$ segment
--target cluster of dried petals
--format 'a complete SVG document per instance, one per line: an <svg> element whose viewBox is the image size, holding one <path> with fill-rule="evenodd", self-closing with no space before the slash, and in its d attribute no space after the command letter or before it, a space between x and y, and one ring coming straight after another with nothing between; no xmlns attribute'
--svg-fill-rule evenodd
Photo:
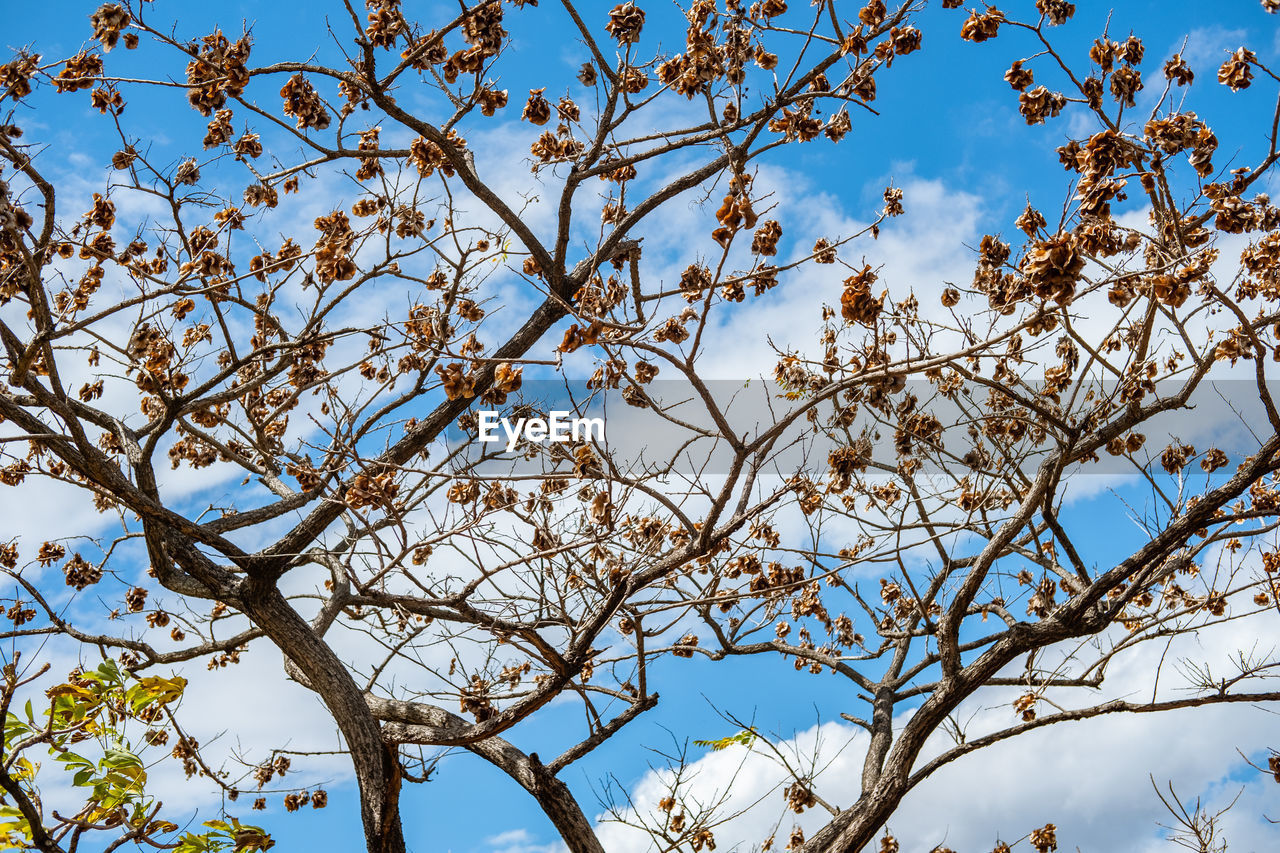
<svg viewBox="0 0 1280 853"><path fill-rule="evenodd" d="M475 396L475 389L476 375L465 371L461 363L454 362L446 365L436 367L436 371L440 378L442 386L449 400L465 399Z"/></svg>
<svg viewBox="0 0 1280 853"><path fill-rule="evenodd" d="M125 104L122 96L112 83L106 86L95 88L91 95L91 106L104 115L108 113L119 115L123 112Z"/></svg>
<svg viewBox="0 0 1280 853"><path fill-rule="evenodd" d="M557 350L564 353L571 353L584 346L591 346L597 344L604 327L600 320L594 320L584 328L578 323L571 324L565 332L561 343Z"/></svg>
<svg viewBox="0 0 1280 853"><path fill-rule="evenodd" d="M274 257L269 252L252 257L249 264L250 272L260 281L266 282L268 273L288 271L294 267L303 250L291 239L286 239Z"/></svg>
<svg viewBox="0 0 1280 853"><path fill-rule="evenodd" d="M57 313L63 316L70 316L87 308L92 296L101 286L105 272L100 263L94 262L79 279L74 289L60 291L54 295L54 306ZM92 388L97 386L88 386Z"/></svg>
<svg viewBox="0 0 1280 853"><path fill-rule="evenodd" d="M709 91L710 85L728 74L730 82L739 83L744 79L744 70L749 44L749 37L746 30L735 26L729 30L724 44L717 44L712 27L714 20L709 4L704 2L694 5L689 14L691 22L686 35L686 51L670 58L657 68L657 77L661 84L691 99L696 95Z"/></svg>
<svg viewBox="0 0 1280 853"><path fill-rule="evenodd" d="M501 25L503 20L503 10L500 0L488 0L471 9L463 20L462 27L463 36L468 44L481 49L488 56L496 55L507 33Z"/></svg>
<svg viewBox="0 0 1280 853"><path fill-rule="evenodd" d="M185 435L173 443L168 452L172 468L176 470L184 463L195 469L207 468L218 461L220 454L213 446L193 435Z"/></svg>
<svg viewBox="0 0 1280 853"><path fill-rule="evenodd" d="M689 658L693 657L693 649L698 646L699 640L695 634L686 634L673 644L672 655L676 657Z"/></svg>
<svg viewBox="0 0 1280 853"><path fill-rule="evenodd" d="M653 338L657 342L669 342L677 344L684 343L689 337L689 332L679 317L672 317L663 322L654 332Z"/></svg>
<svg viewBox="0 0 1280 853"><path fill-rule="evenodd" d="M705 291L712 285L712 276L709 268L701 264L691 264L682 272L679 282L679 287L686 301L693 302L700 300L705 295Z"/></svg>
<svg viewBox="0 0 1280 853"><path fill-rule="evenodd" d="M645 21L645 11L629 0L613 8L609 14L609 20L605 27L611 36L621 45L633 44L639 41L641 31Z"/></svg>
<svg viewBox="0 0 1280 853"><path fill-rule="evenodd" d="M627 163L609 168L615 162L611 157L601 161L600 166L601 170L599 174L600 180L623 184L637 177L638 171L633 163Z"/></svg>
<svg viewBox="0 0 1280 853"><path fill-rule="evenodd" d="M787 5L786 0L763 0L752 7L753 16L760 19L769 20L777 17L783 14L787 11ZM876 1L877 0L873 0L873 5Z"/></svg>
<svg viewBox="0 0 1280 853"><path fill-rule="evenodd" d="M399 0L377 0L367 15L368 25L365 31L365 36L374 47L391 48L400 34L406 31L407 25L399 6Z"/></svg>
<svg viewBox="0 0 1280 853"><path fill-rule="evenodd" d="M595 86L598 81L598 75L594 65L590 62L584 62L581 66L576 76L579 81L583 86L590 87Z"/></svg>
<svg viewBox="0 0 1280 853"><path fill-rule="evenodd" d="M1240 255L1243 268L1254 278L1253 286L1262 288L1272 299L1280 295L1280 232L1274 230L1256 242L1245 248Z"/></svg>
<svg viewBox="0 0 1280 853"><path fill-rule="evenodd" d="M1143 87L1140 71L1128 65L1124 65L1114 71L1110 81L1110 90L1115 100L1123 106L1132 107L1136 105L1136 95Z"/></svg>
<svg viewBox="0 0 1280 853"><path fill-rule="evenodd" d="M730 189L716 212L716 217L720 227L714 230L712 236L722 247L727 247L731 241L734 233L740 228L753 229L758 221L747 190L750 182L749 176L736 176L731 182Z"/></svg>
<svg viewBox="0 0 1280 853"><path fill-rule="evenodd" d="M1115 59L1121 54L1121 47L1118 42L1104 38L1097 38L1091 46L1089 54L1091 62L1097 65L1104 74L1112 71Z"/></svg>
<svg viewBox="0 0 1280 853"><path fill-rule="evenodd" d="M1005 73L1004 78L1011 86L1015 90L1021 92L1026 90L1034 81L1033 75L1030 69L1024 68L1024 60L1019 59L1013 62L1009 70Z"/></svg>
<svg viewBox="0 0 1280 853"><path fill-rule="evenodd" d="M395 481L393 472L383 472L375 475L364 473L356 475L352 480L344 496L346 504L354 509L366 507L390 507L399 490L399 485Z"/></svg>
<svg viewBox="0 0 1280 853"><path fill-rule="evenodd" d="M889 43L894 51L885 58L886 65L891 65L894 56L905 56L922 48L923 33L917 28L912 26L890 28ZM880 56L882 49L881 45L877 45L877 56Z"/></svg>
<svg viewBox="0 0 1280 853"><path fill-rule="evenodd" d="M1064 305L1070 302L1075 292L1075 286L1085 265L1085 257L1078 251L1074 234L1061 233L1052 237L1035 242L1023 258L1020 269L1032 291L1041 299L1052 299Z"/></svg>
<svg viewBox="0 0 1280 853"><path fill-rule="evenodd" d="M247 186L243 195L245 203L252 207L264 206L270 208L278 206L278 191L273 187L266 184L257 183Z"/></svg>
<svg viewBox="0 0 1280 853"><path fill-rule="evenodd" d="M976 9L972 11L970 17L962 24L960 36L964 39L978 43L997 37L1000 24L1005 20L1004 14L996 8L990 8L985 12L980 13Z"/></svg>
<svg viewBox="0 0 1280 853"><path fill-rule="evenodd" d="M486 60L491 56L483 46L476 46L458 51L449 57L442 67L442 75L447 83L454 84L462 74L474 74L479 76L485 67Z"/></svg>
<svg viewBox="0 0 1280 853"><path fill-rule="evenodd" d="M148 594L148 589L141 587L133 587L127 591L124 598L126 606L128 612L132 613L141 612L145 607Z"/></svg>
<svg viewBox="0 0 1280 853"><path fill-rule="evenodd" d="M1154 145L1166 154L1174 154L1196 147L1200 132L1206 127L1193 112L1171 114L1163 118L1151 118L1144 127L1144 136Z"/></svg>
<svg viewBox="0 0 1280 853"><path fill-rule="evenodd" d="M1256 54L1249 49L1242 47L1235 51L1232 55L1220 68L1218 72L1218 81L1235 91L1239 91L1250 86L1253 76L1251 65L1257 62Z"/></svg>
<svg viewBox="0 0 1280 853"><path fill-rule="evenodd" d="M1066 97L1060 93L1053 92L1042 85L1028 91L1022 92L1019 98L1019 110L1028 125L1042 124L1049 118L1056 117L1066 105Z"/></svg>
<svg viewBox="0 0 1280 853"><path fill-rule="evenodd" d="M40 55L20 52L13 60L0 66L0 89L16 99L20 99L31 93L32 89L30 81L39 66Z"/></svg>
<svg viewBox="0 0 1280 853"><path fill-rule="evenodd" d="M1188 158L1189 162L1201 178L1206 178L1213 174L1214 168L1212 162L1212 157L1218 146L1219 142L1215 134L1206 126L1202 126L1198 132L1194 148Z"/></svg>
<svg viewBox="0 0 1280 853"><path fill-rule="evenodd" d="M233 112L229 109L219 109L207 126L206 134L203 140L203 147L207 149L229 142L234 132L231 123Z"/></svg>
<svg viewBox="0 0 1280 853"><path fill-rule="evenodd" d="M25 265L23 241L23 234L33 223L33 219L23 206L12 199L8 184L0 178L0 275L0 304L7 302L20 291L21 277L7 273L11 270L20 268Z"/></svg>
<svg viewBox="0 0 1280 853"><path fill-rule="evenodd" d="M102 58L99 54L83 51L66 61L62 70L53 80L57 92L70 92L92 88L95 84L93 79L103 74L103 63Z"/></svg>
<svg viewBox="0 0 1280 853"><path fill-rule="evenodd" d="M1074 4L1065 0L1036 0L1036 8L1046 19L1049 24L1055 26L1062 25L1074 15L1076 8Z"/></svg>
<svg viewBox="0 0 1280 853"><path fill-rule="evenodd" d="M488 697L490 683L477 674L472 679L471 683L460 692L460 708L462 712L472 714L479 723L494 717L498 712Z"/></svg>
<svg viewBox="0 0 1280 853"><path fill-rule="evenodd" d="M1247 202L1235 195L1226 194L1211 198L1210 208L1215 212L1214 227L1220 232L1238 234L1257 230L1263 226L1263 207Z"/></svg>
<svg viewBox="0 0 1280 853"><path fill-rule="evenodd" d="M628 66L620 73L619 84L623 91L629 94L637 94L644 90L649 84L649 78L644 69L634 66Z"/></svg>
<svg viewBox="0 0 1280 853"><path fill-rule="evenodd" d="M544 88L530 90L529 96L521 115L522 120L528 121L536 126L544 125L550 120L552 112L551 106L544 96Z"/></svg>
<svg viewBox="0 0 1280 853"><path fill-rule="evenodd" d="M885 204L883 211L884 215L888 217L893 217L902 215L905 211L902 201L904 194L903 190L899 187L888 187L884 190L883 197Z"/></svg>
<svg viewBox="0 0 1280 853"><path fill-rule="evenodd" d="M495 115L497 109L506 108L508 101L508 90L498 90L487 87L481 87L476 91L475 96L483 115L491 117Z"/></svg>
<svg viewBox="0 0 1280 853"><path fill-rule="evenodd" d="M829 488L835 492L841 492L848 488L855 474L864 472L871 461L872 448L870 440L863 437L850 446L841 447L830 453L828 457L830 476Z"/></svg>
<svg viewBox="0 0 1280 853"><path fill-rule="evenodd" d="M802 813L807 808L812 808L818 804L818 799L811 789L800 780L784 788L783 793L787 807L797 814Z"/></svg>
<svg viewBox="0 0 1280 853"><path fill-rule="evenodd" d="M132 19L127 10L115 3L109 3L101 6L89 17L94 33L94 38L101 43L104 52L110 52L117 44L121 35L121 31L128 26ZM137 44L137 34L130 34L126 38L126 46L133 49Z"/></svg>
<svg viewBox="0 0 1280 853"><path fill-rule="evenodd" d="M723 290L725 297L729 298L730 288L734 289L735 301L742 301L742 297L736 294L741 292L742 284L750 284L753 296L759 296L778 285L778 267L770 265L762 265L755 268L747 278L737 277L730 279Z"/></svg>
<svg viewBox="0 0 1280 853"><path fill-rule="evenodd" d="M1134 35L1130 35L1125 42L1121 43L1119 51L1120 58L1127 64L1131 66L1139 65L1143 61L1145 50L1143 43L1140 38Z"/></svg>
<svg viewBox="0 0 1280 853"><path fill-rule="evenodd" d="M530 146L531 153L536 160L535 171L539 165L574 159L586 149L584 143L571 137L568 127L562 124L557 127L556 132L544 131ZM617 204L605 204L606 213L602 213L602 222L618 222L625 215L625 211Z"/></svg>
<svg viewBox="0 0 1280 853"><path fill-rule="evenodd" d="M778 241L782 234L782 226L775 220L767 220L758 227L753 236L751 251L756 254L765 255L776 255Z"/></svg>
<svg viewBox="0 0 1280 853"><path fill-rule="evenodd" d="M263 147L258 134L246 131L237 140L232 146L233 152L240 158L246 158L255 159L261 156L263 152Z"/></svg>
<svg viewBox="0 0 1280 853"><path fill-rule="evenodd" d="M812 100L805 102L804 106L796 109L784 108L781 115L769 121L768 126L770 131L781 134L789 141L795 140L803 143L814 139L823 129L823 123L811 114ZM873 79L868 76L867 80Z"/></svg>
<svg viewBox="0 0 1280 853"><path fill-rule="evenodd" d="M879 278L868 264L845 280L841 301L841 315L845 322L870 327L874 325L882 310L884 296L876 297L871 296L871 286Z"/></svg>
<svg viewBox="0 0 1280 853"><path fill-rule="evenodd" d="M100 581L103 575L101 567L88 562L77 552L63 567L66 584L79 591Z"/></svg>
<svg viewBox="0 0 1280 853"><path fill-rule="evenodd" d="M289 369L289 379L290 385L296 388L303 388L312 386L321 381L328 376L328 371L321 366L328 346L324 342L314 341L306 345L295 347L293 351L293 363Z"/></svg>
<svg viewBox="0 0 1280 853"><path fill-rule="evenodd" d="M452 163L441 146L419 135L410 145L410 160L416 167L421 176L428 177L438 170L448 178L457 174ZM450 128L446 136L446 143L452 145L458 152L466 148L466 140Z"/></svg>
<svg viewBox="0 0 1280 853"><path fill-rule="evenodd" d="M1039 853L1047 853L1057 850L1056 831L1055 824L1049 823L1043 827L1032 831L1029 837L1029 841L1033 848Z"/></svg>
<svg viewBox="0 0 1280 853"><path fill-rule="evenodd" d="M1194 73L1180 53L1175 53L1165 64L1163 68L1164 77L1179 86L1190 85L1194 80Z"/></svg>
<svg viewBox="0 0 1280 853"><path fill-rule="evenodd" d="M383 174L380 157L370 153L370 156L362 157L355 176L358 181L365 181ZM377 152L379 145L380 127L373 127L360 132L360 140L356 149L365 152Z"/></svg>
<svg viewBox="0 0 1280 853"><path fill-rule="evenodd" d="M295 118L297 129L312 128L322 130L330 125L330 116L314 87L300 74L293 74L280 90L280 96L284 99L283 110L285 115Z"/></svg>
<svg viewBox="0 0 1280 853"><path fill-rule="evenodd" d="M417 70L425 70L434 65L444 63L448 57L448 52L442 37L437 31L433 30L416 39L412 39L401 54L401 58L409 61L410 65Z"/></svg>
<svg viewBox="0 0 1280 853"><path fill-rule="evenodd" d="M219 29L203 38L199 55L188 63L186 70L189 89L188 100L201 115L208 117L224 106L228 98L242 94L249 80L247 64L251 49L250 39L246 34L232 44Z"/></svg>
<svg viewBox="0 0 1280 853"><path fill-rule="evenodd" d="M820 264L832 264L836 261L838 252L837 248L830 243L826 238L818 238L815 242L812 252L814 258L814 262Z"/></svg>
<svg viewBox="0 0 1280 853"><path fill-rule="evenodd" d="M349 256L356 240L345 212L338 210L315 220L315 228L321 233L315 248L316 275L322 282L329 283L336 280L348 280L354 276L357 270L356 266Z"/></svg>
<svg viewBox="0 0 1280 853"><path fill-rule="evenodd" d="M1034 236L1035 233L1047 225L1045 218L1040 212L1029 204L1015 221L1015 225L1021 230L1029 236Z"/></svg>
<svg viewBox="0 0 1280 853"><path fill-rule="evenodd" d="M1212 157L1219 144L1216 135L1192 112L1170 114L1162 118L1153 118L1146 123L1143 130L1145 137L1165 154L1172 154L1190 149L1188 160L1201 178L1207 177L1213 173ZM1079 168L1079 144L1074 142L1059 150L1060 157L1067 168ZM1149 193L1154 184L1147 188ZM1144 178L1144 184L1151 179Z"/></svg>

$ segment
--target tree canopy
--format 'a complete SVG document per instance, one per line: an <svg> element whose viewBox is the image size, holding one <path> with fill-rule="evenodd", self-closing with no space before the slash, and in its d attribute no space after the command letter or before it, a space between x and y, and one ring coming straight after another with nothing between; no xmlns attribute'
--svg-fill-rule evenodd
<svg viewBox="0 0 1280 853"><path fill-rule="evenodd" d="M435 848L406 832L406 817L449 781L455 754L491 764L569 849L898 851L892 823L909 792L953 762L980 765L991 747L1059 723L1242 704L1274 712L1280 556L1280 423L1270 365L1280 361L1280 211L1268 194L1280 154L1280 101L1271 45L1235 45L1205 68L1185 39L1169 51L1064 0L987 5L697 0L673 4L476 0L420 8L394 0L300 6L270 25L138 0L59 19L0 64L0 471L9 528L0 532L6 648L0 845L72 853L80 843L194 851L269 849L272 827L253 810L321 808L342 788L370 853ZM328 746L241 738L231 753L185 728L197 683L270 713L272 692L296 684L314 696L336 736ZM899 135L946 161L964 134L987 141L982 232L959 233L910 164L891 159ZM699 704L699 680L726 670L746 686L708 725L660 740L646 718ZM753 715L752 693L774 692L848 734L838 751ZM1168 786L1175 841L1208 852L1219 815L1183 804ZM1054 850L1068 827L1041 823L986 828L996 849ZM1280 777L1280 757L1243 729L1238 744L1252 777ZM217 818L193 820L172 804L178 782L218 796ZM1263 0L1240 26L1263 28L1280 3ZM253 685L235 677L248 658L272 661ZM313 764L342 769L328 782L293 782ZM942 134L948 102L974 112ZM932 47L974 60L924 64ZM904 230L917 201L935 217ZM1002 109L1020 126L981 127ZM947 251L964 269L928 261Z"/></svg>

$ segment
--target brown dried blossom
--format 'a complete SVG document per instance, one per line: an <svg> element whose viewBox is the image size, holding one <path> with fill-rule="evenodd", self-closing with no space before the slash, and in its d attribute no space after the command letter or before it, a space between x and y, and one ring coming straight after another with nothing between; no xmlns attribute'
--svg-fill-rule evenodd
<svg viewBox="0 0 1280 853"><path fill-rule="evenodd" d="M1165 77L1179 86L1188 86L1194 81L1194 73L1180 53L1176 53L1164 64L1163 71Z"/></svg>
<svg viewBox="0 0 1280 853"><path fill-rule="evenodd" d="M1000 24L1005 20L1004 14L993 7L984 12L972 11L969 18L963 23L960 33L963 39L978 43L997 37Z"/></svg>
<svg viewBox="0 0 1280 853"><path fill-rule="evenodd" d="M552 107L543 95L544 89L530 90L529 97L522 112L522 119L538 126L546 124L550 120L552 113Z"/></svg>
<svg viewBox="0 0 1280 853"><path fill-rule="evenodd" d="M294 74L280 90L280 96L284 99L283 112L288 116L295 118L297 128L323 130L329 126L330 116L314 87L300 74Z"/></svg>
<svg viewBox="0 0 1280 853"><path fill-rule="evenodd" d="M613 38L621 45L636 44L639 40L640 33L645 21L645 11L629 0L616 6L610 11L606 29Z"/></svg>
<svg viewBox="0 0 1280 853"><path fill-rule="evenodd" d="M1019 110L1028 125L1042 124L1049 118L1057 117L1066 105L1066 98L1060 93L1050 91L1045 86L1041 85L1029 91L1024 91L1019 97Z"/></svg>
<svg viewBox="0 0 1280 853"><path fill-rule="evenodd" d="M117 4L109 3L98 8L89 18L94 31L94 36L102 45L104 52L110 52L118 42L122 31L131 21L131 16L124 8Z"/></svg>
<svg viewBox="0 0 1280 853"><path fill-rule="evenodd" d="M1021 92L1026 90L1029 86L1033 84L1034 80L1031 70L1023 67L1024 60L1015 60L1003 78L1017 91Z"/></svg>
<svg viewBox="0 0 1280 853"><path fill-rule="evenodd" d="M1075 4L1064 0L1036 0L1036 8L1046 19L1051 26L1059 26L1067 22L1075 13L1076 9Z"/></svg>
<svg viewBox="0 0 1280 853"><path fill-rule="evenodd" d="M1238 91L1250 87L1253 77L1251 65L1257 62L1256 56L1251 50L1241 47L1235 51L1229 59L1223 63L1218 72L1218 82L1228 86L1233 91Z"/></svg>

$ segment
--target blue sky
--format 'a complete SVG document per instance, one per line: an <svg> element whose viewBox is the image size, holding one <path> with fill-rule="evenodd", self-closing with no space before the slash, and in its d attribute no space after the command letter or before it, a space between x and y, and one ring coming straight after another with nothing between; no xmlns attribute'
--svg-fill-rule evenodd
<svg viewBox="0 0 1280 853"><path fill-rule="evenodd" d="M875 208L886 182L918 187L927 201L916 208L908 193L907 216L893 226L902 236L896 248L928 255L935 247L912 244L948 224L971 247L987 232L1010 232L1027 199L1048 212L1061 205L1066 179L1053 148L1067 139L1070 117L1029 129L1018 113L1016 95L1001 78L1011 59L1035 52L1023 34L974 45L957 37L964 14L932 4L919 17L924 49L901 59L879 82L878 116L855 117L854 131L838 146L819 144L784 148L785 161L765 162L840 215L855 220ZM785 661L740 660L715 664L667 658L655 666L665 686L659 706L564 776L589 812L609 776L631 791L662 758L649 748L667 751L691 738L715 738L733 732L720 709L785 739L836 717L851 688L831 677L798 673ZM1212 82L1225 51L1246 43L1266 61L1277 58L1277 21L1252 0L1234 0L1221 6L1229 16L1195 2L1116 2L1109 24L1113 39L1139 32L1148 47L1143 69L1150 89L1159 87L1159 66L1188 38L1185 53L1198 77L1190 105L1223 139L1215 164L1252 163L1264 149L1273 90L1261 85L1236 94ZM476 757L462 755L445 759L432 783L407 788L404 804L406 831L413 850L532 851L554 841L554 833L533 802L514 783ZM220 25L233 39L245 22L255 36L254 62L316 53L323 61L338 61L325 29L326 13L340 32L348 25L340 4L191 3L159 2L149 15L178 19L178 34L195 38ZM587 51L569 32L555 2L544 0L540 8L510 9L508 28L516 34L498 82L512 94L504 121L516 126L526 90L546 86L550 96L570 88ZM30 140L49 142L42 165L57 178L105 181L96 171L116 147L115 128L82 97L55 96L46 89L15 114ZM205 120L186 107L181 89L127 89L123 122L164 160L196 152ZM275 803L262 820L283 848L356 849L362 844L353 794L341 778L333 778L327 810L287 816ZM30 45L47 58L72 54L90 34L87 17L97 4L59 1L25 6L6 26L0 50ZM1089 527L1084 560L1104 565L1141 542L1141 530L1117 507L1116 494L1140 507L1148 496L1120 480L1109 490L1070 505L1068 521ZM1063 798L1041 813L1016 812L1023 825L988 829L1020 832L1054 819L1065 839L1077 838L1084 849L1125 849L1097 847L1106 827L1088 827L1091 803L1073 806L1070 791L1099 783L1083 776L1065 783ZM579 707L566 703L523 723L510 733L522 749L551 757L567 744L563 733L581 720ZM1223 779L1248 778L1230 754L1205 759L1200 777L1194 761L1169 770L1212 797L1224 794ZM1054 35L1079 62L1106 20L1104 5L1084 1L1076 18ZM122 76L181 76L181 65L148 66L157 51L120 49L110 55L111 67ZM1132 791L1132 816L1138 839L1154 831L1160 809L1149 790ZM652 32L669 30L673 50L683 41L681 23L669 4L650 3ZM1251 729L1237 731L1240 748L1254 754L1276 730L1254 717ZM523 171L523 150L481 150L481 160ZM405 3L425 21L451 12L451 4ZM1151 104L1140 99L1132 120L1144 121ZM778 308L805 295L772 294ZM974 769L968 783L981 789L987 777ZM273 714L270 700L257 700L256 714ZM1037 748L1052 754L1057 743L1043 740ZM608 4L583 3L601 16ZM784 203L803 208L806 198L786 198ZM946 793L927 795L945 803Z"/></svg>

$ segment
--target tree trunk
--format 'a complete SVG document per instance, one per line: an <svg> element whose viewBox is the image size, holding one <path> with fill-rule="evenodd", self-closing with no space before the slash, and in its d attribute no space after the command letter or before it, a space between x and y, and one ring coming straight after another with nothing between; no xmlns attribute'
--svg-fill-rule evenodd
<svg viewBox="0 0 1280 853"><path fill-rule="evenodd" d="M247 579L244 584L243 599L246 613L270 638L309 680L309 687L318 694L336 721L350 753L359 789L362 821L368 853L405 853L406 848L399 810L401 775L397 748L386 745L380 725L368 708L363 695L341 661L289 604L274 586Z"/></svg>

